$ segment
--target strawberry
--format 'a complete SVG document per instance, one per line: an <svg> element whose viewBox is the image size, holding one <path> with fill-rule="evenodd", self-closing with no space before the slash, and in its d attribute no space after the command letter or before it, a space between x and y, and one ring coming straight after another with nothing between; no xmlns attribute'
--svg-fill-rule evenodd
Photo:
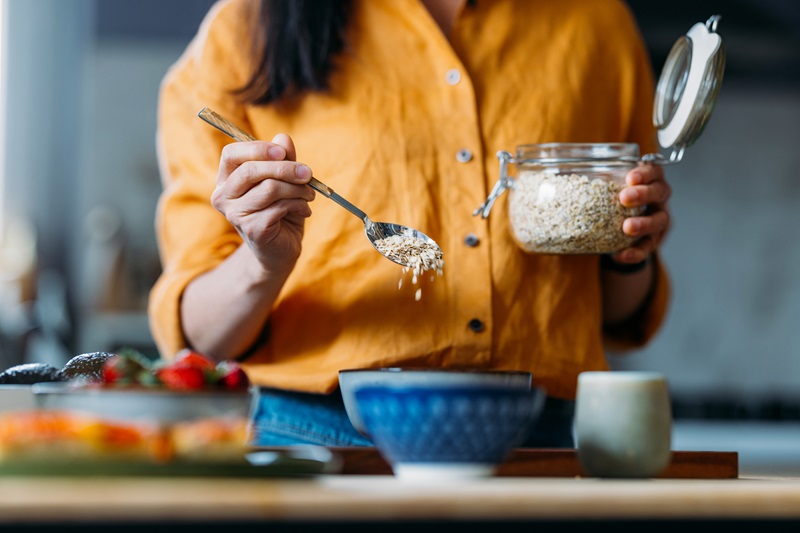
<svg viewBox="0 0 800 533"><path fill-rule="evenodd" d="M201 368L173 364L156 369L155 374L160 381L169 389L176 390L197 390L202 389L206 386L205 373Z"/></svg>
<svg viewBox="0 0 800 533"><path fill-rule="evenodd" d="M189 366L211 371L215 369L215 362L208 357L198 352L185 347L176 354L173 360L173 365L184 366Z"/></svg>
<svg viewBox="0 0 800 533"><path fill-rule="evenodd" d="M219 376L218 383L222 388L239 390L240 389L247 389L250 384L249 378L242 368L235 362L231 361L224 361L217 364L216 368Z"/></svg>

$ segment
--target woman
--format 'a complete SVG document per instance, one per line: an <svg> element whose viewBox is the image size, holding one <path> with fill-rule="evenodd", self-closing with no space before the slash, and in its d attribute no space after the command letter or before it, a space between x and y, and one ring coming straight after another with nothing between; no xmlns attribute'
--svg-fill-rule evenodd
<svg viewBox="0 0 800 533"><path fill-rule="evenodd" d="M165 189L159 205L157 228L164 270L150 297L151 326L164 358L187 346L218 359L238 359L262 392L255 435L256 444L277 445L307 442L331 445L369 444L347 423L337 391L338 369L393 366L498 368L530 371L551 397L543 420L553 419L553 430L534 429L530 445L571 446L571 406L579 372L608 368L603 348L630 349L648 343L664 320L669 292L668 277L655 252L670 223L666 204L671 192L659 166L641 166L630 172L619 200L628 207L647 206L646 215L626 219L623 231L638 238L635 245L611 257L527 254L511 238L503 202L487 220L472 216L498 178L496 152L519 144L543 142L637 142L645 152L656 148L650 119L654 86L647 55L631 13L619 0L463 1L456 0L338 1L224 0L215 5L185 53L165 77L160 94L158 147ZM444 275L421 278L415 286L399 267L375 252L364 236L362 222L328 199L316 200L307 182L313 174L375 219L409 225L432 237L444 250ZM263 141L236 143L195 117L206 105Z"/></svg>

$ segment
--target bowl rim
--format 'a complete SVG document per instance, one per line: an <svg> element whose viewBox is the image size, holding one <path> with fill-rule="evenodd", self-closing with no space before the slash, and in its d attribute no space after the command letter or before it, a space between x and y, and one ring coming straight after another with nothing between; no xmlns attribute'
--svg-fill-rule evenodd
<svg viewBox="0 0 800 533"><path fill-rule="evenodd" d="M359 401L359 396L381 394L390 394L394 396L425 395L473 396L477 393L492 396L546 396L546 391L544 387L533 385L528 389L511 388L495 384L467 384L452 386L435 387L414 385L372 384L363 386L354 392L355 398Z"/></svg>
<svg viewBox="0 0 800 533"><path fill-rule="evenodd" d="M222 396L226 397L241 396L252 396L255 392L252 386L247 389L212 389L180 390L154 387L150 388L139 386L110 386L112 387L78 385L68 382L41 382L30 385L33 395L61 394L63 395L104 396L115 394L126 396L144 396L157 397L161 396L174 397L207 397Z"/></svg>
<svg viewBox="0 0 800 533"><path fill-rule="evenodd" d="M464 374L477 375L484 374L489 375L532 376L532 372L529 371L519 370L481 368L440 368L418 367L378 367L376 368L355 368L341 369L338 371L339 375L353 373L415 373L448 374Z"/></svg>

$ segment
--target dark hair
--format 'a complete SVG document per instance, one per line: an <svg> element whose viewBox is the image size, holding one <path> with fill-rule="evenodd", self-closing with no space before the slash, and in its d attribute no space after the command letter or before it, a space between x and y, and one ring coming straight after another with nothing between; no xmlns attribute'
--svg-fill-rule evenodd
<svg viewBox="0 0 800 533"><path fill-rule="evenodd" d="M248 103L260 105L276 102L296 96L308 90L319 91L328 89L329 78L334 68L334 57L345 48L345 38L351 4L351 0L260 0L254 23L252 56L254 68L247 82L235 92Z"/></svg>

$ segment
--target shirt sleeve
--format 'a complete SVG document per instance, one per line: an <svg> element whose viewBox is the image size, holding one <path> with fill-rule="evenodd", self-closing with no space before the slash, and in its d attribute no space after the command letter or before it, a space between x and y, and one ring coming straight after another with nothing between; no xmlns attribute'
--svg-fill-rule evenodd
<svg viewBox="0 0 800 533"><path fill-rule="evenodd" d="M160 87L156 144L163 189L157 208L155 226L163 272L151 290L148 308L151 332L162 357L169 358L186 345L180 319L180 302L184 289L194 278L218 265L241 244L241 239L225 217L213 208L209 200L215 187L220 155L223 147L232 141L197 117L198 111L207 106L245 125L243 109L231 95L231 89L243 83L244 66L236 63L235 35L242 30L237 13L242 7L235 0L219 2L211 9L195 37L179 60L167 72Z"/></svg>

